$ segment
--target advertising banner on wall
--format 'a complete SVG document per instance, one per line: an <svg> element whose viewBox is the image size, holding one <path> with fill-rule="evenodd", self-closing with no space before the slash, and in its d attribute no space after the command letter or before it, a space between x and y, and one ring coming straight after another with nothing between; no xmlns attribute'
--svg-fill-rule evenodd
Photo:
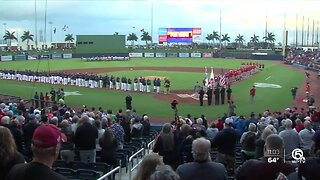
<svg viewBox="0 0 320 180"><path fill-rule="evenodd" d="M72 54L63 54L63 58L65 59L72 58Z"/></svg>
<svg viewBox="0 0 320 180"><path fill-rule="evenodd" d="M144 53L144 57L154 57L154 53Z"/></svg>
<svg viewBox="0 0 320 180"><path fill-rule="evenodd" d="M1 61L12 61L13 59L13 57L11 56L1 56Z"/></svg>
<svg viewBox="0 0 320 180"><path fill-rule="evenodd" d="M205 58L209 58L213 57L213 54L211 53L203 53L203 57Z"/></svg>
<svg viewBox="0 0 320 180"><path fill-rule="evenodd" d="M179 53L179 57L189 57L189 53Z"/></svg>
<svg viewBox="0 0 320 180"><path fill-rule="evenodd" d="M21 60L26 60L26 55L15 55L14 60L18 61Z"/></svg>
<svg viewBox="0 0 320 180"><path fill-rule="evenodd" d="M129 53L129 57L143 57L143 53Z"/></svg>
<svg viewBox="0 0 320 180"><path fill-rule="evenodd" d="M156 57L163 58L161 57L166 57L166 53L156 53Z"/></svg>
<svg viewBox="0 0 320 180"><path fill-rule="evenodd" d="M38 59L38 55L28 55L27 58L27 60L34 60Z"/></svg>
<svg viewBox="0 0 320 180"><path fill-rule="evenodd" d="M201 53L191 53L191 57L197 58L201 58Z"/></svg>
<svg viewBox="0 0 320 180"><path fill-rule="evenodd" d="M40 55L40 58L43 59L50 59L50 55L48 54L43 54L45 55Z"/></svg>
<svg viewBox="0 0 320 180"><path fill-rule="evenodd" d="M52 54L52 59L61 59L62 55L61 57L61 54Z"/></svg>
<svg viewBox="0 0 320 180"><path fill-rule="evenodd" d="M167 57L178 57L178 53L167 53Z"/></svg>

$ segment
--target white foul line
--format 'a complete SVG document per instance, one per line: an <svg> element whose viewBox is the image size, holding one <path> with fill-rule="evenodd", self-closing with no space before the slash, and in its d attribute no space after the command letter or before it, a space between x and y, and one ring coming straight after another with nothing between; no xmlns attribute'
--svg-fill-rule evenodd
<svg viewBox="0 0 320 180"><path fill-rule="evenodd" d="M265 79L266 80L267 80L272 76L270 76Z"/></svg>

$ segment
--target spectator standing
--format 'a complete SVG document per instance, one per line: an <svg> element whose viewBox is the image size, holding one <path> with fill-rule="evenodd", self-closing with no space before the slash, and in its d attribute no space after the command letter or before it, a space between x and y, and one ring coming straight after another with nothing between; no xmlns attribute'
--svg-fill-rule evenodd
<svg viewBox="0 0 320 180"><path fill-rule="evenodd" d="M79 150L80 154L80 158L82 162L87 163L95 163L96 161L96 138L98 138L98 131L94 126L90 124L88 116L85 115L81 117L83 124L77 128L74 139L75 145Z"/></svg>
<svg viewBox="0 0 320 180"><path fill-rule="evenodd" d="M23 126L23 132L25 144L25 149L26 157L27 155L30 159L32 156L31 145L33 134L35 130L39 125L38 124L38 118L35 117L40 115L31 115L30 118L29 122Z"/></svg>
<svg viewBox="0 0 320 180"><path fill-rule="evenodd" d="M102 161L108 164L115 166L117 165L116 155L116 151L117 147L118 146L113 134L112 129L108 128L107 128L104 133L102 137L99 141L100 147L102 148L100 153Z"/></svg>
<svg viewBox="0 0 320 180"><path fill-rule="evenodd" d="M66 138L64 134L62 134L56 126L49 124L51 125L42 125L37 128L34 133L32 139L32 145L33 159L31 163L25 164L19 164L13 167L10 171L7 177L7 180L22 180L26 179L39 180L66 180L67 178L55 172L51 169L54 162L57 158L59 154L60 150L60 142L66 141Z"/></svg>
<svg viewBox="0 0 320 180"><path fill-rule="evenodd" d="M310 121L305 121L304 124L304 129L299 132L299 135L301 139L301 146L303 151L304 149L304 154L309 155L309 152L311 148L312 143L312 139L315 133L316 132L312 129Z"/></svg>
<svg viewBox="0 0 320 180"><path fill-rule="evenodd" d="M174 171L173 171L171 167L167 165L159 165L161 166L157 166L156 171L150 176L149 180L180 180L180 178L178 174Z"/></svg>
<svg viewBox="0 0 320 180"><path fill-rule="evenodd" d="M167 123L166 122L163 126L162 130L157 138L156 142L153 149L153 152L158 153L159 153L159 155L163 157L163 162L168 165L169 165L174 169L175 169L177 165L178 157L176 153L177 149L176 147L174 135L172 131L171 124Z"/></svg>
<svg viewBox="0 0 320 180"><path fill-rule="evenodd" d="M236 175L236 180L266 180L277 179L280 173L286 176L294 172L295 172L295 167L291 165L284 162L283 157L283 153L284 149L283 148L284 144L283 139L278 135L274 134L267 137L265 146L264 151L264 158L261 160L248 160L237 170ZM268 162L268 158L274 158L272 163ZM269 152L277 152L271 154Z"/></svg>
<svg viewBox="0 0 320 180"><path fill-rule="evenodd" d="M192 144L192 151L194 162L186 163L179 166L176 170L181 179L182 180L209 180L213 179L218 180L225 180L227 179L227 175L225 167L221 164L219 163L211 162L210 151L210 145L211 147L210 141L204 138L199 138L195 140L194 140Z"/></svg>
<svg viewBox="0 0 320 180"><path fill-rule="evenodd" d="M143 130L144 126L143 128L143 125L138 118L135 118L131 119L132 124L131 129L131 137L134 138L142 138Z"/></svg>
<svg viewBox="0 0 320 180"><path fill-rule="evenodd" d="M262 134L258 140L256 141L255 146L256 144L255 153L255 159L258 159L264 156L264 151L265 141L268 136L272 134L273 134L272 130L268 129L270 128L265 128L262 133Z"/></svg>
<svg viewBox="0 0 320 180"><path fill-rule="evenodd" d="M25 161L23 155L18 152L12 135L9 129L5 127L1 126L0 127L0 148L1 146L0 155L0 180L4 180L12 167L17 164L26 162Z"/></svg>
<svg viewBox="0 0 320 180"><path fill-rule="evenodd" d="M292 160L292 156L291 154L294 149L299 148L301 141L301 140L298 133L294 130L292 128L292 121L289 119L288 118L285 122L285 130L284 130L279 133L279 136L283 138L285 151L285 156L287 160Z"/></svg>
<svg viewBox="0 0 320 180"><path fill-rule="evenodd" d="M61 159L67 162L68 163L72 161L74 161L74 155L75 157L74 148L74 141L73 143L74 136L74 132L72 131L69 123L68 120L63 120L60 125L61 125L61 133L65 134L67 138L67 140L66 141L61 143L60 154Z"/></svg>
<svg viewBox="0 0 320 180"><path fill-rule="evenodd" d="M216 147L218 148L217 161L223 164L224 164L227 169L234 170L235 156L235 147L237 140L237 133L233 128L233 119L228 117L225 121L224 126L225 126L223 130L218 133L213 140L211 145L212 147Z"/></svg>
<svg viewBox="0 0 320 180"><path fill-rule="evenodd" d="M119 123L119 119L117 119L111 126L112 132L117 145L116 149L123 149L124 141L125 132L123 128Z"/></svg>
<svg viewBox="0 0 320 180"><path fill-rule="evenodd" d="M217 135L219 131L218 128L217 129L215 123L212 123L208 129L206 130L207 138L208 140L212 141L216 135Z"/></svg>
<svg viewBox="0 0 320 180"><path fill-rule="evenodd" d="M147 155L146 155L142 161L138 170L135 177L134 176L133 180L149 180L150 176L155 172L157 166L162 165L163 163L159 155L154 153L152 153Z"/></svg>
<svg viewBox="0 0 320 180"><path fill-rule="evenodd" d="M143 118L142 122L141 122L143 126L143 136L148 136L149 135L150 127L151 127L148 116L146 115L144 115Z"/></svg>
<svg viewBox="0 0 320 180"><path fill-rule="evenodd" d="M247 160L256 158L255 157L255 150L256 144L255 146L256 138L256 126L254 123L250 123L249 126L248 131L242 134L241 139L240 137L240 142L242 145L241 153L242 161L244 162Z"/></svg>

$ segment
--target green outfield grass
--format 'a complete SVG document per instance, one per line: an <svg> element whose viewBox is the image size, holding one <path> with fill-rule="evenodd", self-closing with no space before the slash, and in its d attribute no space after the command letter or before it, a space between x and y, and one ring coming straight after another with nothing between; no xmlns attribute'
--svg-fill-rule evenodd
<svg viewBox="0 0 320 180"><path fill-rule="evenodd" d="M10 69L23 70L27 69L36 70L56 70L77 69L96 68L119 67L132 67L151 66L174 67L200 67L204 68L205 66L209 67L220 68L236 68L240 67L241 62L248 62L251 60L236 60L213 58L134 58L128 61L109 61L97 62L99 61L89 62L83 61L80 59L41 60L18 61L2 62L1 63L0 69ZM267 66L273 66L273 63L270 61L259 61L259 63L263 63ZM257 60L252 62L258 62Z"/></svg>
<svg viewBox="0 0 320 180"><path fill-rule="evenodd" d="M233 92L233 96L237 106L236 114L248 114L251 112L263 112L264 109L279 110L283 109L291 105L292 99L290 89L294 86L300 87L304 74L294 70L280 66L276 63L271 61L258 61L266 65L265 69L255 76L232 86ZM50 70L67 69L74 69L96 67L107 67L126 66L130 67L147 66L171 66L198 67L231 68L238 68L241 62L249 61L247 60L201 59L165 58L167 59L140 58L131 60L127 62L119 62L115 61L109 62L82 62L78 59L68 60L50 60ZM115 110L119 108L125 109L125 92L83 88L67 86L64 90L70 92L78 91L82 96L70 96L66 97L66 101L69 105L78 106L85 104L89 107L93 106L98 107L109 108ZM124 75L132 77L137 76L165 76L171 79L173 89L192 89L195 81L200 80L204 77L204 73L167 72L161 71L120 71L111 73L115 75ZM133 107L142 113L146 113L153 117L172 117L173 112L168 102L162 101L154 98L148 94L132 93L133 99ZM45 92L50 90L51 85L3 80L0 80L0 93L5 94L9 94L29 98L32 96L33 88L37 91ZM210 107L206 106L201 107L197 104L179 104L179 114L184 115L188 113L197 116L204 114L210 118L221 116L225 112L227 112L227 105L213 106ZM20 61L18 62L9 62L0 63L1 68L16 69L36 69L38 61ZM253 105L249 103L249 89L255 83L269 83L281 85L283 87L278 89L266 88L257 88L256 101ZM47 70L47 61L42 60L38 70ZM52 86L56 88L61 86Z"/></svg>

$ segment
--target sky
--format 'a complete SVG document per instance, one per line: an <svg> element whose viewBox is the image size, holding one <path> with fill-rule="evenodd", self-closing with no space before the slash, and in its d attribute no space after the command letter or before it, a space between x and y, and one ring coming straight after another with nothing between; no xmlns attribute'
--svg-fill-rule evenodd
<svg viewBox="0 0 320 180"><path fill-rule="evenodd" d="M172 28L187 28L198 27L202 28L202 38L205 43L205 36L213 31L220 31L220 11L221 13L221 33L224 34L228 33L232 42L239 33L244 36L247 43L254 33L259 36L261 40L264 35L266 20L267 19L268 32L273 32L276 36L276 43L282 42L284 26L289 33L289 44L295 41L295 37L296 21L298 26L298 40L301 44L302 15L304 17L305 31L307 31L307 22L309 17L310 31L309 40L311 45L312 28L313 20L315 21L315 34L317 27L317 23L320 19L319 9L320 5L320 0L47 0L47 22L52 21L52 30L56 28L57 32L53 36L53 42L63 42L65 34L69 33L74 35L101 34L112 34L116 32L120 34L127 35L133 32L140 36L141 34L140 29L144 28L151 35L151 18L153 13L153 28L152 35L155 42L158 40L158 29L163 27ZM5 29L18 32L18 36L21 36L22 32L29 29L35 35L35 0L0 0L0 33L3 34ZM37 19L38 39L40 39L40 35L39 31L45 29L45 0L37 0ZM47 24L47 41L51 41L51 29L49 24ZM65 24L69 27L66 31L61 30ZM298 21L295 20L298 15Z"/></svg>

